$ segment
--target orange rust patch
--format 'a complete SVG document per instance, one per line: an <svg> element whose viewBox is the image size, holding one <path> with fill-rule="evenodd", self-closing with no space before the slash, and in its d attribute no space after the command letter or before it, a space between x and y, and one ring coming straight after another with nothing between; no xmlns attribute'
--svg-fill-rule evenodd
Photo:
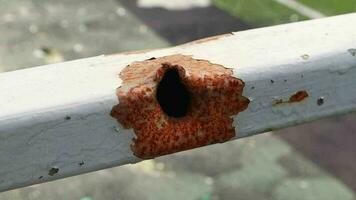
<svg viewBox="0 0 356 200"><path fill-rule="evenodd" d="M289 99L289 103L299 102L303 100L309 96L307 92L304 89L303 91L299 91L291 96Z"/></svg>
<svg viewBox="0 0 356 200"><path fill-rule="evenodd" d="M110 115L115 118L126 128L133 128L136 136L131 145L132 152L139 158L146 159L203 146L210 144L228 141L235 136L235 130L232 124L233 121L231 117L246 109L249 103L248 99L242 96L242 93L244 85L243 81L232 76L232 70L216 64L203 60L195 60L189 56L181 55L171 55L150 60L135 62L123 69L120 76L123 81L122 86L117 89L119 104L113 107ZM157 87L167 71L173 69L177 70L181 81L190 93L190 104L187 112L185 116L177 118L168 116L162 109L156 98Z"/></svg>
<svg viewBox="0 0 356 200"><path fill-rule="evenodd" d="M274 101L273 106L276 106L288 104L300 102L302 101L309 96L307 92L304 90L300 91L299 91L294 94L290 97L288 101L284 101L283 99L278 99Z"/></svg>

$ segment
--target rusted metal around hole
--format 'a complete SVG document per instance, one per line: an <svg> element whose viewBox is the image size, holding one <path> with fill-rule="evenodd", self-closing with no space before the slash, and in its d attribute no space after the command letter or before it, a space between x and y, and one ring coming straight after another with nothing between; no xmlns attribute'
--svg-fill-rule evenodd
<svg viewBox="0 0 356 200"><path fill-rule="evenodd" d="M231 116L235 115L246 109L250 101L242 95L244 84L242 80L232 76L232 70L205 60L194 59L190 56L180 55L173 55L132 63L121 71L122 86L117 89L119 104L113 107L110 115L115 118L126 128L132 128L136 136L131 145L132 152L139 158L146 159L215 143L228 141L235 136L235 130Z"/></svg>

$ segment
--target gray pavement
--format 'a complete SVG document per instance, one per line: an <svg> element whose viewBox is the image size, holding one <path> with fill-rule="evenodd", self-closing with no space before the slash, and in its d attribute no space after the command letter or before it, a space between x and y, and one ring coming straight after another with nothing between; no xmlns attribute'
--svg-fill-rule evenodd
<svg viewBox="0 0 356 200"><path fill-rule="evenodd" d="M219 199L260 200L264 199L283 200L307 200L311 199L340 200L356 200L351 186L335 178L335 171L348 170L352 176L355 170L352 160L355 151L349 143L348 150L349 168L341 168L336 163L333 168L325 167L325 160L332 160L332 156L343 143L341 139L337 140L335 134L340 129L335 129L334 140L327 137L308 137L308 131L318 129L318 127L336 121L325 121L304 125L304 129L299 127L283 130L278 133L284 140L269 133L222 144L214 145L146 161L133 165L118 167L1 193L0 200L20 200L24 199L55 200L65 199L74 200L163 199L208 200ZM223 28L209 32L202 24L204 35L194 29L174 31L174 24L169 27L169 21L163 19L160 31L153 23L158 17L149 18L153 10L140 13L139 8L127 1L122 1L128 10L119 1L109 0L98 1L94 0L61 1L47 0L16 0L12 1L0 0L0 70L6 71L72 59L130 50L161 47L174 43L180 43L199 37L228 30ZM233 20L214 7L207 7L211 10L200 12L218 16L215 22ZM338 145L329 145L331 150L323 152L331 156L326 158L317 154L309 156L326 146L325 140L339 141ZM244 29L249 27L236 19L236 24L232 21L228 23L228 28ZM340 119L339 123L345 120L351 125L355 115L350 115ZM344 130L350 140L353 129ZM161 34L166 30L172 30L172 36ZM184 19L179 26L184 29ZM208 20L201 20L206 24L212 23ZM335 163L345 162L341 159ZM190 27L195 24L189 21ZM322 129L326 134L328 129ZM313 144L320 145L313 148ZM181 32L182 37L178 38Z"/></svg>
<svg viewBox="0 0 356 200"><path fill-rule="evenodd" d="M103 0L99 2L95 0L63 0L59 1L55 0L16 0L12 1L4 0L0 0L0 53L1 57L0 62L0 70L5 71L12 70L68 60L118 52L167 46L169 44L152 32L149 27L142 23L134 16L117 2L113 0Z"/></svg>
<svg viewBox="0 0 356 200"><path fill-rule="evenodd" d="M150 27L159 35L169 42L171 44L175 45L198 39L221 34L228 33L228 32L245 30L251 27L251 26L236 18L227 14L222 10L219 9L212 5L205 7L195 7L188 9L168 10L161 7L143 8L139 7L136 0L117 0L145 24Z"/></svg>

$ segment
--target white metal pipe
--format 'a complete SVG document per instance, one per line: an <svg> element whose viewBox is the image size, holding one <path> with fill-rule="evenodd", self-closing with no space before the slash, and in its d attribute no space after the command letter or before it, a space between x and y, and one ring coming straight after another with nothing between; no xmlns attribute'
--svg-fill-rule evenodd
<svg viewBox="0 0 356 200"><path fill-rule="evenodd" d="M206 60L212 63L233 68L233 75L246 83L242 94L251 100L246 110L233 117L237 138L243 137L298 124L334 115L356 111L356 14L339 16L240 32L190 43L172 48L114 55L105 55L63 63L4 73L0 74L0 191L16 188L92 171L139 161L141 160L132 154L130 146L133 135L133 129L124 129L110 114L112 107L119 103L116 90L122 83L118 75L126 66L136 61L142 61L153 57L157 58L176 54L193 56L191 58Z"/></svg>

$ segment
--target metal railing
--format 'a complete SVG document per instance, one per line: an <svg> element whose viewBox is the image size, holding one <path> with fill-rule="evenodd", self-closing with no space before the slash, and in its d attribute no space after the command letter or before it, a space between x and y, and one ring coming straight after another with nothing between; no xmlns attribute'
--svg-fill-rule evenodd
<svg viewBox="0 0 356 200"><path fill-rule="evenodd" d="M248 136L356 110L356 13L333 17L233 33L206 39L171 48L101 56L0 74L0 191L7 190L124 164L137 162L144 158L152 157L209 144ZM237 106L236 112L229 113L233 118L231 135L195 144L190 140L177 144L179 148L170 147L164 152L164 144L151 154L144 154L145 150L138 146L140 141L143 146L151 145L150 140L145 140L144 134L135 124L135 118L126 119L125 110L130 98L142 98L128 92L145 84L156 88L156 79L163 79L160 66L178 70L182 82L193 85L195 78L201 76L201 72L210 75L213 79L202 84L218 93L221 88L232 92L231 106ZM231 80L232 88L211 84L220 77L224 80ZM195 136L204 137L208 130L197 131ZM160 113L166 123L177 123ZM191 95L196 99L202 98L193 90ZM200 106L196 113L205 108L210 105ZM135 134L139 137L133 144L132 138ZM164 126L161 122L153 121L158 126ZM155 90L147 96L155 97ZM212 117L208 123L216 123ZM130 111L134 112L135 107L130 106ZM228 118L222 119L230 123ZM179 128L179 134L184 132ZM231 93L225 92L226 97ZM189 85L188 90L194 88Z"/></svg>

